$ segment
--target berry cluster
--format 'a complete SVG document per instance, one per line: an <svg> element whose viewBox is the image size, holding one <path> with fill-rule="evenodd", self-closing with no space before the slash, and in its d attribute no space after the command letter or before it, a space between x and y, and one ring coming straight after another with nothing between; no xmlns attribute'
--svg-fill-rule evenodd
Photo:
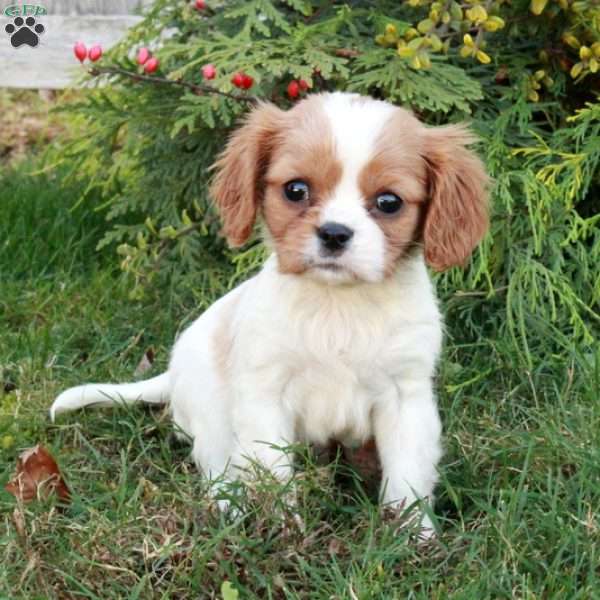
<svg viewBox="0 0 600 600"><path fill-rule="evenodd" d="M79 41L74 46L73 50L75 55L78 60L82 63L88 58L90 61L95 62L99 60L102 56L103 52L102 47L98 44L91 47L90 46L89 51L86 46L83 42Z"/></svg>
<svg viewBox="0 0 600 600"><path fill-rule="evenodd" d="M242 72L237 72L239 73L234 74L231 80L232 84L236 87L240 89L247 90L251 88L254 83L254 79L250 76Z"/></svg>
<svg viewBox="0 0 600 600"><path fill-rule="evenodd" d="M137 51L136 62L148 74L155 73L159 67L159 59L155 57L147 47L142 47ZM95 45L88 50L83 42L77 42L74 47L74 54L82 64L87 57L94 63L102 57L102 49L100 45ZM289 82L286 89L289 100L294 100L307 92L311 86L305 79L294 79ZM237 88L246 91L252 88L255 82L253 77L242 71L232 74L231 83ZM214 80L217 76L217 69L214 64L208 63L201 67L202 78L206 81ZM194 7L199 11L204 11L207 7L205 0L195 0ZM125 75L134 76L136 74L119 69L112 69L104 69L104 72L118 72ZM206 92L204 87L200 93ZM215 90L216 94L222 92Z"/></svg>
<svg viewBox="0 0 600 600"><path fill-rule="evenodd" d="M145 72L149 74L156 72L159 66L159 61L156 57L152 56L150 51L145 47L139 49L137 54L136 61L138 65L143 66Z"/></svg>
<svg viewBox="0 0 600 600"><path fill-rule="evenodd" d="M289 98L293 100L297 98L301 94L306 92L311 86L303 79L297 80L293 80L288 84L287 89L287 93Z"/></svg>

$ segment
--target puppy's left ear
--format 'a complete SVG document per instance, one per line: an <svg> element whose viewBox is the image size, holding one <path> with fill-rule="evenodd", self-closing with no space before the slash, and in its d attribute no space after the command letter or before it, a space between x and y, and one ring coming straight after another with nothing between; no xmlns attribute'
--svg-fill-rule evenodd
<svg viewBox="0 0 600 600"><path fill-rule="evenodd" d="M236 130L230 138L224 151L215 163L216 174L211 186L210 193L220 213L223 225L223 232L230 246L242 246L250 237L257 214L263 191L262 178L266 170L273 148L281 134L286 113L272 104L263 103L251 111L242 126Z"/></svg>
<svg viewBox="0 0 600 600"><path fill-rule="evenodd" d="M488 225L488 200L487 189L489 180L481 160L467 146L477 140L464 125L452 125L427 129L423 156L427 164L429 187L429 201L423 231L423 238L426 262L435 270L442 271L453 266L463 265L486 232Z"/></svg>

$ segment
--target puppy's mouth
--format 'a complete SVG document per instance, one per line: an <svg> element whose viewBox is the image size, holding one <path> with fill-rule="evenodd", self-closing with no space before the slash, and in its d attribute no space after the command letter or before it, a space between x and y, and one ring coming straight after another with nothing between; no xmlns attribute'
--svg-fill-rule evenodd
<svg viewBox="0 0 600 600"><path fill-rule="evenodd" d="M320 262L311 264L311 268L320 269L328 271L337 272L346 271L346 269L340 265L336 263L328 262Z"/></svg>
<svg viewBox="0 0 600 600"><path fill-rule="evenodd" d="M334 261L322 261L310 260L307 265L308 269L316 273L322 273L328 280L335 281L354 281L360 278L353 270L347 266Z"/></svg>

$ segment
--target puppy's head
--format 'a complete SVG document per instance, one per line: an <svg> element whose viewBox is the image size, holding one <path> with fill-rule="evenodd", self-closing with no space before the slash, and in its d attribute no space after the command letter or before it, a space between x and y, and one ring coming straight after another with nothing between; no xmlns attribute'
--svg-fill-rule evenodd
<svg viewBox="0 0 600 600"><path fill-rule="evenodd" d="M425 127L411 113L384 102L349 94L337 93L311 96L286 112L266 103L257 107L234 134L216 164L217 172L212 188L212 195L221 213L224 233L231 245L239 246L249 238L258 214L262 214L267 231L266 236L277 252L279 268L284 273L307 274L331 282L380 281L391 274L407 251L416 244L423 244L426 262L438 271L464 263L487 229L486 175L481 162L467 147L474 139L463 126Z"/></svg>

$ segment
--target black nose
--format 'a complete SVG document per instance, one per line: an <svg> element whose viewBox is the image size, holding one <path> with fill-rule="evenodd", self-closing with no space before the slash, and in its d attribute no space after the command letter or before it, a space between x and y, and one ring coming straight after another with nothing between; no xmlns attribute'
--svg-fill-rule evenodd
<svg viewBox="0 0 600 600"><path fill-rule="evenodd" d="M326 249L333 252L344 249L353 236L354 232L346 226L335 222L328 222L317 229L317 234L323 245Z"/></svg>

